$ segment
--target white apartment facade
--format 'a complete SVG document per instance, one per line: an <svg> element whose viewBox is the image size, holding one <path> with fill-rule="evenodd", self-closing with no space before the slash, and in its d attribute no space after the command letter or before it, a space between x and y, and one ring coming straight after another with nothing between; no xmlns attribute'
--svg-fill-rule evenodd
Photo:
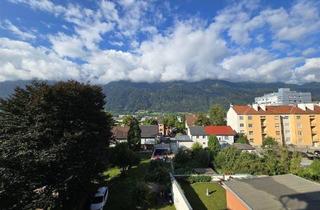
<svg viewBox="0 0 320 210"><path fill-rule="evenodd" d="M297 104L306 103L312 103L312 99L311 94L310 92L300 92L292 91L288 88L279 88L277 92L266 94L264 96L258 97L255 98L255 102L256 104L275 105Z"/></svg>

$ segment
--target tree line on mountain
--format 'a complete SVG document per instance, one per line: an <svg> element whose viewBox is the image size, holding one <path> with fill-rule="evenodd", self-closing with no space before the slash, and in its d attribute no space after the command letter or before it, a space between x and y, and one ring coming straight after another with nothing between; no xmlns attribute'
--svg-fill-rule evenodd
<svg viewBox="0 0 320 210"><path fill-rule="evenodd" d="M219 80L204 80L202 81L192 82L176 81L170 82L146 83L142 82L138 83L127 81L122 81L112 82L102 86L104 94L108 97L106 109L113 113L133 113L139 110L144 110L164 112L206 112L212 104L219 104L228 109L229 103L236 104L248 104L253 102L255 97L260 96L266 93L277 91L278 88L290 88L293 90L312 93L313 100L320 101L320 83L308 83L301 85L278 83L265 83L243 82L230 82ZM16 85L23 86L29 82L24 81L19 81L15 82L4 82L0 83L0 97L5 97L11 94Z"/></svg>

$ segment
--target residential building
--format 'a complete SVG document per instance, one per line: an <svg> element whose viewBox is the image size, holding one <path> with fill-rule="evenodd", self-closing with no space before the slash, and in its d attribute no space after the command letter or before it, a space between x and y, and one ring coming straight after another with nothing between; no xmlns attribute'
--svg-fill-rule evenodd
<svg viewBox="0 0 320 210"><path fill-rule="evenodd" d="M156 145L156 141L159 134L159 130L157 125L140 125L141 133L141 145L144 149L148 149L152 148L155 143ZM117 143L127 142L129 127L130 126L116 126L112 128L113 137L112 138L113 140L110 145L113 146Z"/></svg>
<svg viewBox="0 0 320 210"><path fill-rule="evenodd" d="M235 143L231 146L233 146L242 152L246 152L253 153L256 151L254 147L249 144L237 143Z"/></svg>
<svg viewBox="0 0 320 210"><path fill-rule="evenodd" d="M319 209L320 205L320 184L305 179L291 174L285 174L287 175L282 175L263 177L259 177L247 179L231 179L223 183L226 190L227 209L234 210L264 210L268 209L277 210L283 209L298 210L304 209L315 210Z"/></svg>
<svg viewBox="0 0 320 210"><path fill-rule="evenodd" d="M215 135L219 141L220 144L224 144L225 143L230 145L234 143L234 138L236 134L236 132L229 126L205 126L204 129L206 134L210 136L211 135Z"/></svg>
<svg viewBox="0 0 320 210"><path fill-rule="evenodd" d="M187 135L189 136L190 140L191 141L182 141L181 140L180 145L188 148L191 148L192 144L196 142L200 143L203 147L207 147L208 145L209 136L212 135L218 136L217 137L220 144L233 144L234 142L234 137L237 133L229 126L189 126L187 130Z"/></svg>
<svg viewBox="0 0 320 210"><path fill-rule="evenodd" d="M245 134L249 140L250 144L255 145L262 145L262 141L268 136L275 138L278 143L281 144L303 146L320 146L320 106L315 104L280 105L259 105L256 104L252 105L231 105L227 114L227 124L233 128L236 132Z"/></svg>
<svg viewBox="0 0 320 210"><path fill-rule="evenodd" d="M152 149L153 147L156 143L157 135L158 137L159 133L158 125L140 125L141 133L141 146L145 149Z"/></svg>
<svg viewBox="0 0 320 210"><path fill-rule="evenodd" d="M195 124L198 118L197 115L193 114L189 114L185 116L185 126L187 129L191 126L195 126Z"/></svg>
<svg viewBox="0 0 320 210"><path fill-rule="evenodd" d="M129 129L129 126L115 126L112 128L112 132L113 134L112 139L110 143L110 146L114 146L116 143L120 143L127 142L127 138Z"/></svg>
<svg viewBox="0 0 320 210"><path fill-rule="evenodd" d="M281 88L276 92L275 92L263 95L265 96L255 98L255 103L259 104L274 105L286 105L291 104L308 103L312 103L311 93L309 92L300 92L292 91L288 88Z"/></svg>
<svg viewBox="0 0 320 210"><path fill-rule="evenodd" d="M165 136L169 136L171 132L171 128L170 127L165 125L166 124L159 124L158 127L159 127L159 131L158 131L160 135Z"/></svg>
<svg viewBox="0 0 320 210"><path fill-rule="evenodd" d="M187 129L187 133L190 137L193 142L193 143L197 142L201 144L203 148L208 146L208 137L205 131L203 126L191 126Z"/></svg>

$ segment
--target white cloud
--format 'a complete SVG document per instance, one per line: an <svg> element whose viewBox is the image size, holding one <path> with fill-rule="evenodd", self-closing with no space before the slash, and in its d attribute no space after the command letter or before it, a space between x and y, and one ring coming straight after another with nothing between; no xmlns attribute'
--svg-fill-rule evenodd
<svg viewBox="0 0 320 210"><path fill-rule="evenodd" d="M301 40L320 31L319 9L312 2L298 1L287 9L281 8L274 8L262 9L257 3L251 4L246 1L235 4L217 13L212 22L208 22L197 17L185 19L177 17L173 25L161 30L156 26L167 17L154 6L153 1L133 0L110 1L106 0L99 1L95 10L81 7L75 4L69 4L65 6L55 4L48 0L39 1L33 0L9 0L18 3L24 3L34 9L44 11L63 18L70 24L70 34L59 32L47 36L53 49L32 46L25 42L14 41L7 39L0 39L0 69L0 80L11 79L29 79L35 77L41 79L63 79L70 78L97 83L105 83L118 80L147 81L165 81L182 80L195 81L205 79L220 79L236 81L252 81L271 82L275 81L294 82L316 81L320 79L319 58L312 58L319 51L313 46L309 46ZM110 49L104 49L99 45L103 43L123 48L128 44L130 49L126 51ZM141 41L135 38L142 32L147 38ZM81 64L73 63L72 59L82 59ZM252 43L261 43L262 48ZM304 47L295 46L301 43Z"/></svg>
<svg viewBox="0 0 320 210"><path fill-rule="evenodd" d="M49 50L45 48L39 47L36 48L25 42L19 41L15 41L5 38L0 38L0 81L9 80L15 80L19 79L28 80L36 78L46 80L46 79L59 80L72 79L76 79L80 80L80 73L79 66L65 59L62 59L54 53Z"/></svg>
<svg viewBox="0 0 320 210"><path fill-rule="evenodd" d="M12 21L6 20L2 21L0 21L0 28L4 28L4 29L9 31L21 38L21 39L26 40L30 39L34 39L37 37L31 32L27 32L22 30L11 22Z"/></svg>

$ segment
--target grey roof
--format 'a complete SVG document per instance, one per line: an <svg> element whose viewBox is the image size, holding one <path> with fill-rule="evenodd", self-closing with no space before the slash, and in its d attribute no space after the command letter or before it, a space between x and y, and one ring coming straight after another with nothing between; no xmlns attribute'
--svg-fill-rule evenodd
<svg viewBox="0 0 320 210"><path fill-rule="evenodd" d="M227 189L231 191L248 206L249 209L260 210L270 210L268 209L276 210L281 209L300 210L302 209L315 210L320 208L320 184L302 178L291 174L287 174L285 175L281 175L238 180L234 179L224 182Z"/></svg>
<svg viewBox="0 0 320 210"><path fill-rule="evenodd" d="M207 136L207 134L205 132L204 127L200 126L191 126L189 127L191 135L194 136Z"/></svg>
<svg viewBox="0 0 320 210"><path fill-rule="evenodd" d="M176 135L175 138L171 139L173 140L183 142L187 142L192 141L190 137L191 136L185 135Z"/></svg>
<svg viewBox="0 0 320 210"><path fill-rule="evenodd" d="M234 143L233 146L240 150L254 150L256 149L252 146L248 144L236 143Z"/></svg>
<svg viewBox="0 0 320 210"><path fill-rule="evenodd" d="M150 137L152 138L157 136L159 132L158 125L142 125L140 126L141 132L141 137L144 138L150 138Z"/></svg>

